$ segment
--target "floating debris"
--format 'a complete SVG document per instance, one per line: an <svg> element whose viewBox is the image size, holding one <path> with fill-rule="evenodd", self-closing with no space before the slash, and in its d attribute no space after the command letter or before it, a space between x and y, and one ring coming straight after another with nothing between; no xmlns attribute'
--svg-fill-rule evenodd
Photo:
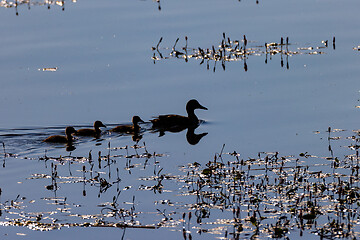
<svg viewBox="0 0 360 240"><path fill-rule="evenodd" d="M58 68L56 67L52 67L54 68L43 68L38 70L41 71L46 71L53 72L57 71Z"/></svg>

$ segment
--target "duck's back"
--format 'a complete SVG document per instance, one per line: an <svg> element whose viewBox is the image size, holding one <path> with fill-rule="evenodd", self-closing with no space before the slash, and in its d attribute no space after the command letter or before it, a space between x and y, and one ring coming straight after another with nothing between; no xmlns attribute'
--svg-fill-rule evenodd
<svg viewBox="0 0 360 240"><path fill-rule="evenodd" d="M166 127L179 126L188 125L192 124L189 118L184 116L172 114L168 114L170 115L161 115L156 118L152 120L150 120L152 123L154 128L155 127Z"/></svg>
<svg viewBox="0 0 360 240"><path fill-rule="evenodd" d="M54 135L52 136L51 136L47 138L44 140L43 140L44 142L57 143L68 143L68 139L64 136L58 135Z"/></svg>
<svg viewBox="0 0 360 240"><path fill-rule="evenodd" d="M121 125L116 127L110 130L113 132L119 132L123 133L134 132L134 127L131 125Z"/></svg>
<svg viewBox="0 0 360 240"><path fill-rule="evenodd" d="M74 134L78 136L95 136L99 134L100 133L98 133L93 129L80 129L76 131L78 132Z"/></svg>

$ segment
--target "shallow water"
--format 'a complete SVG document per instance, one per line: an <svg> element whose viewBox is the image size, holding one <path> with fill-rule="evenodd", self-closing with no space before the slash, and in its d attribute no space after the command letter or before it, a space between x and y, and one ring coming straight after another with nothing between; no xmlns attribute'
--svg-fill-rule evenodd
<svg viewBox="0 0 360 240"><path fill-rule="evenodd" d="M331 157L326 131L328 127L348 130L340 133L343 138L331 144L334 155L342 159L353 151L346 147L354 142L344 137L354 135L351 130L358 129L359 106L359 54L358 49L360 33L356 31L359 20L357 12L359 2L317 1L245 1L161 1L160 5L153 1L66 1L64 6L53 5L25 4L10 8L0 7L0 28L3 34L0 40L0 107L1 113L0 140L5 146L1 176L1 201L3 212L0 220L5 222L25 213L56 212L42 215L49 217L42 222L57 220L61 223L76 223L87 222L78 216L101 214L100 203L111 202L121 189L118 208L131 209L133 198L138 220L141 224L158 224L163 216L157 209L169 214L174 210L174 219L181 220L183 214L193 210L185 204L194 204L194 198L179 196L183 183L165 179L162 193L142 190L142 186L156 186L156 179L145 180L141 178L164 175L184 177L182 167L198 161L203 169L225 145L224 152L239 152L242 159L256 158L259 152L278 152L282 156L296 156L306 152L320 158L304 158L302 164L314 167L313 163L325 164L323 171L334 170L320 157ZM209 111L197 110L197 116L206 121L195 130L195 134L208 133L195 145L188 144L186 132L168 133L161 137L150 131L150 124L145 124L143 136L138 145L147 147L136 150L138 154L151 153L160 155L144 157L136 155L131 137L105 133L101 139L79 138L75 143L75 151L67 152L64 146L46 144L41 141L51 134L63 134L65 126L90 127L95 120L100 120L110 127L129 122L134 114L147 121L158 114L175 113L185 115L185 103L195 97ZM233 61L220 62L207 61L194 57L187 61L170 55L177 38L176 51L183 51L187 35L189 54L214 47L219 50L224 36L232 41L237 40L243 46L243 35L247 35L247 49L256 49L255 53ZM0 234L11 239L24 238L18 232L39 239L73 236L92 238L122 236L124 229L70 227L43 233L20 227L0 227ZM151 239L183 238L181 222L174 227L155 229L125 229L125 239L136 239L146 235ZM265 43L280 43L281 37L290 39L287 47L293 54L266 54ZM218 235L196 233L197 226L194 221L183 229L190 230L193 238L223 237L226 231L222 229ZM48 197L66 198L71 214L58 210L65 205L49 205ZM17 202L24 197L24 208L3 211L12 199ZM210 219L226 219L232 214L214 210ZM96 177L98 173L113 186L105 190ZM155 205L160 200L180 202L175 208L167 204ZM103 216L103 221L120 222L125 219ZM299 236L298 230L294 230L287 235L293 239ZM56 170L63 178L51 177ZM98 156L100 150L103 157L99 167ZM34 179L35 174L47 174L38 179ZM117 179L117 168L121 182L115 183ZM99 221L99 217L88 221L93 223ZM304 235L315 236L309 230ZM58 188L52 189L55 179ZM317 51L325 54L308 54ZM88 161L91 150L92 163ZM158 43L163 38L157 49L153 49ZM328 47L321 42L328 40ZM130 149L114 149L126 146ZM153 60L154 53L158 60Z"/></svg>

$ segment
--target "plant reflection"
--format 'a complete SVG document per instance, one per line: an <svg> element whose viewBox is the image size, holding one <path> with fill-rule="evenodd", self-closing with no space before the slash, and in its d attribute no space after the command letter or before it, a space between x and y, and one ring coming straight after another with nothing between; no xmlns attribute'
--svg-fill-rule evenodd
<svg viewBox="0 0 360 240"><path fill-rule="evenodd" d="M160 1L162 0L152 0L157 3L158 6L158 10L161 11L162 10ZM259 0L255 0L255 3L258 4L259 4ZM241 2L241 0L238 0L238 2Z"/></svg>

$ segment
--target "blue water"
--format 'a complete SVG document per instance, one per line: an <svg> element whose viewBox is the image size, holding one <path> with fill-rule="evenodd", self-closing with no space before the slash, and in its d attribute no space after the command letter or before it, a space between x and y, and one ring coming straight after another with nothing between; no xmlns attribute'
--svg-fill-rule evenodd
<svg viewBox="0 0 360 240"><path fill-rule="evenodd" d="M90 0L74 2L65 1L64 12L61 6L54 6L20 5L17 9L0 7L0 29L2 33L0 40L0 141L5 143L7 152L17 154L19 158L7 158L6 167L0 170L2 194L1 202L16 198L18 193L41 202L38 197L52 194L44 188L51 180L25 180L35 173L51 173L48 165L38 159L46 153L57 157L69 154L63 147L44 144L41 140L52 134L63 134L63 129L70 124L79 127L91 126L96 119L108 124L129 123L133 115L138 115L146 121L159 114L174 113L185 115L185 103L194 97L210 110L197 110L198 117L206 122L194 131L198 134L208 132L197 145L190 145L186 140L186 131L179 133L167 133L161 138L147 130L139 144L145 142L150 151L167 155L158 159L163 170L175 174L179 165L195 162L206 163L225 145L225 151L238 151L244 159L265 151L292 155L304 152L324 156L329 154L325 131L329 127L350 130L359 128L359 110L360 88L358 79L360 59L359 52L352 49L360 44L360 32L356 31L360 18L356 10L360 7L359 1L340 2L335 0L303 1L262 1L242 0L181 1L161 0L161 12L155 1L101 1ZM192 58L187 62L172 57L153 62L153 49L163 37L158 49L167 57L178 37L177 49L182 50L187 35L189 47L207 49L221 44L223 33L232 40L242 40L245 34L250 46L262 46L266 43L279 42L281 37L289 37L291 50L295 51L299 48L325 46L321 41L328 40L330 45L320 55L296 54L283 59L285 66L281 66L281 55L269 56L265 65L266 54L246 58L247 71L244 70L244 61L227 62L224 71L219 61L214 72L214 61L210 62L209 70L197 59ZM25 228L1 227L0 234L10 239L23 238L14 232L24 232L35 239L58 239L76 235L93 239L107 234L110 238L121 235L123 230L94 230L74 228L46 233L33 232ZM106 152L109 142L113 148L134 144L130 136L118 136L105 134L102 141L78 140L73 156L88 156L89 150L96 157L98 151ZM60 196L70 196L75 192L79 195L70 199L76 203L91 203L83 212L94 212L99 202L111 201L114 191L98 200L96 188L85 198L81 195L82 185L62 185ZM153 202L158 198L134 189L123 199L130 202L133 194L143 201L144 211L154 211ZM152 169L143 173L139 170L134 171L133 176L121 181L122 187L138 184L138 177L152 175ZM125 235L130 239L138 239L153 230L136 231L129 229ZM161 229L161 240L173 236L174 232ZM115 166L123 169L126 161L120 158ZM336 36L336 49L332 48L332 38ZM74 164L74 171L81 170L81 164ZM157 233L151 233L150 239L160 238ZM337 151L339 155L347 154L345 149ZM34 209L43 209L47 204L43 203ZM58 67L55 72L41 70ZM181 233L175 233L177 239L183 238ZM63 175L70 175L63 166ZM322 134L314 134L318 129Z"/></svg>

